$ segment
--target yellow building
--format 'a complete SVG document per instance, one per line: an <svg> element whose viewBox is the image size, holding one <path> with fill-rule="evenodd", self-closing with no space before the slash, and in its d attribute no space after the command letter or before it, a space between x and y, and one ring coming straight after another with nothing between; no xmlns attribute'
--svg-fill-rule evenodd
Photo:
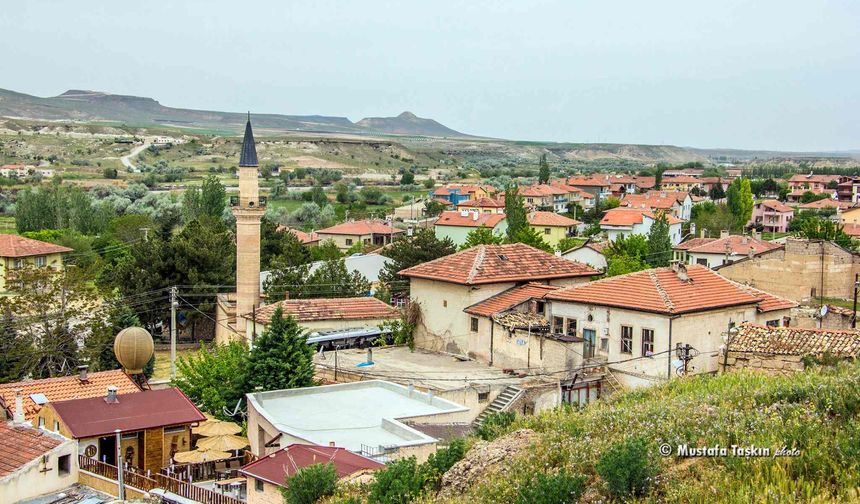
<svg viewBox="0 0 860 504"><path fill-rule="evenodd" d="M529 226L537 231L549 245L555 248L561 240L568 237L575 236L576 228L581 222L555 213L542 211L536 211L528 213L528 220Z"/></svg>
<svg viewBox="0 0 860 504"><path fill-rule="evenodd" d="M860 207L854 207L842 211L841 216L841 224L860 224Z"/></svg>
<svg viewBox="0 0 860 504"><path fill-rule="evenodd" d="M10 234L0 234L0 295L7 293L6 288L6 278L9 271L23 267L27 265L38 267L49 267L57 269L61 269L63 265L63 259L62 254L73 251L72 249L54 244Z"/></svg>
<svg viewBox="0 0 860 504"><path fill-rule="evenodd" d="M391 243L394 239L405 231L392 227L388 221L374 220L361 220L341 223L331 227L319 230L316 233L321 243L327 240L333 240L340 250L347 250L356 244L382 246Z"/></svg>

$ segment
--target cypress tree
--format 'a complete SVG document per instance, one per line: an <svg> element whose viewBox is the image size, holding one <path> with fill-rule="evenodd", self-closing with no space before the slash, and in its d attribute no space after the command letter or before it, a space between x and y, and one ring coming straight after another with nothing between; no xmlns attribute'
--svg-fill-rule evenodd
<svg viewBox="0 0 860 504"><path fill-rule="evenodd" d="M313 378L314 373L312 360L314 348L306 342L307 336L292 316L284 317L280 306L275 312L265 331L254 342L254 347L250 353L245 375L246 391L253 391L260 387L264 390L274 390L304 387L314 385Z"/></svg>

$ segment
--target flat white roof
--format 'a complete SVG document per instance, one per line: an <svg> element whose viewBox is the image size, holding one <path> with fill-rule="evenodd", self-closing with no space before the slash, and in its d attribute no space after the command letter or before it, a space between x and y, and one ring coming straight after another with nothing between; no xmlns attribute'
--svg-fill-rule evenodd
<svg viewBox="0 0 860 504"><path fill-rule="evenodd" d="M469 411L466 407L438 397L390 382L377 380L285 390L252 393L247 395L249 404L281 432L314 444L326 445L330 442L353 451L360 452L363 445L374 448L382 446L395 447L432 443L437 440L406 425L398 420L421 416Z"/></svg>

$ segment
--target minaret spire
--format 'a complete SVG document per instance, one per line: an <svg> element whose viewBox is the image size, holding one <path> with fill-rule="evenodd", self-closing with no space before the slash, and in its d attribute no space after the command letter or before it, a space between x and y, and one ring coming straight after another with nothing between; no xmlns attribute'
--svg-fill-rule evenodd
<svg viewBox="0 0 860 504"><path fill-rule="evenodd" d="M239 165L241 167L258 167L258 162L254 138L250 118L250 112L248 112L248 118L246 123L242 147L241 149Z"/></svg>

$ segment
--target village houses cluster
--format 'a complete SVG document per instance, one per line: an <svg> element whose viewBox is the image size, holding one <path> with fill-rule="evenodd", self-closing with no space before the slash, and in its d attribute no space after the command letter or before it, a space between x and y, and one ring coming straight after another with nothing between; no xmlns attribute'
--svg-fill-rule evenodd
<svg viewBox="0 0 860 504"><path fill-rule="evenodd" d="M729 168L727 177L704 177L701 168L667 170L658 186L655 177L607 174L568 177L518 188L526 208L527 224L557 252L550 253L522 243L480 244L399 271L409 295L393 304L375 297L267 299L261 289L269 273L260 269L260 223L265 210L259 194L257 153L249 119L239 162L239 194L231 209L236 219L237 268L235 292L218 294L215 309L215 345L237 340L251 345L270 325L277 309L294 318L315 345L314 372L323 385L285 390L255 390L245 395L246 428L206 415L178 388L145 380L142 369L152 352L152 340L142 328L131 328L118 334L114 349L123 370L89 372L85 365L69 376L0 384L0 502L17 502L79 484L96 492L131 497L157 493L181 502L277 504L285 479L303 467L323 461L332 462L341 481L366 481L387 462L414 455L419 463L496 412L534 413L566 404L583 406L620 390L648 386L688 375L725 372L740 367L785 373L803 368L803 355L828 353L847 358L860 354L853 310L808 308L809 300L852 298L860 268L860 255L831 242L790 237L767 241L762 235L785 234L796 210L833 207L846 232L860 227L860 179L823 175L794 175L786 203L770 197L755 203L748 234L710 236L688 231L692 208L718 185L725 191L740 171ZM346 257L345 264L378 287L380 271L390 262L383 250L424 227L460 247L475 229L485 228L501 238L507 233L504 194L490 185L449 184L430 189L425 200L443 206L439 215L426 215L426 205L408 204L383 220L351 220L310 232L290 229L306 247L332 241L342 252L360 244L377 250ZM606 278L606 247L619 237L646 236L660 218L666 221L673 257L670 265ZM24 266L60 268L71 249L10 234L0 234L0 293L7 272ZM620 203L599 220L600 237L559 251L560 242L581 235L585 224L568 210L587 211L611 197ZM414 314L413 349L400 345L373 346L408 309ZM806 191L833 196L807 204L798 203Z"/></svg>

